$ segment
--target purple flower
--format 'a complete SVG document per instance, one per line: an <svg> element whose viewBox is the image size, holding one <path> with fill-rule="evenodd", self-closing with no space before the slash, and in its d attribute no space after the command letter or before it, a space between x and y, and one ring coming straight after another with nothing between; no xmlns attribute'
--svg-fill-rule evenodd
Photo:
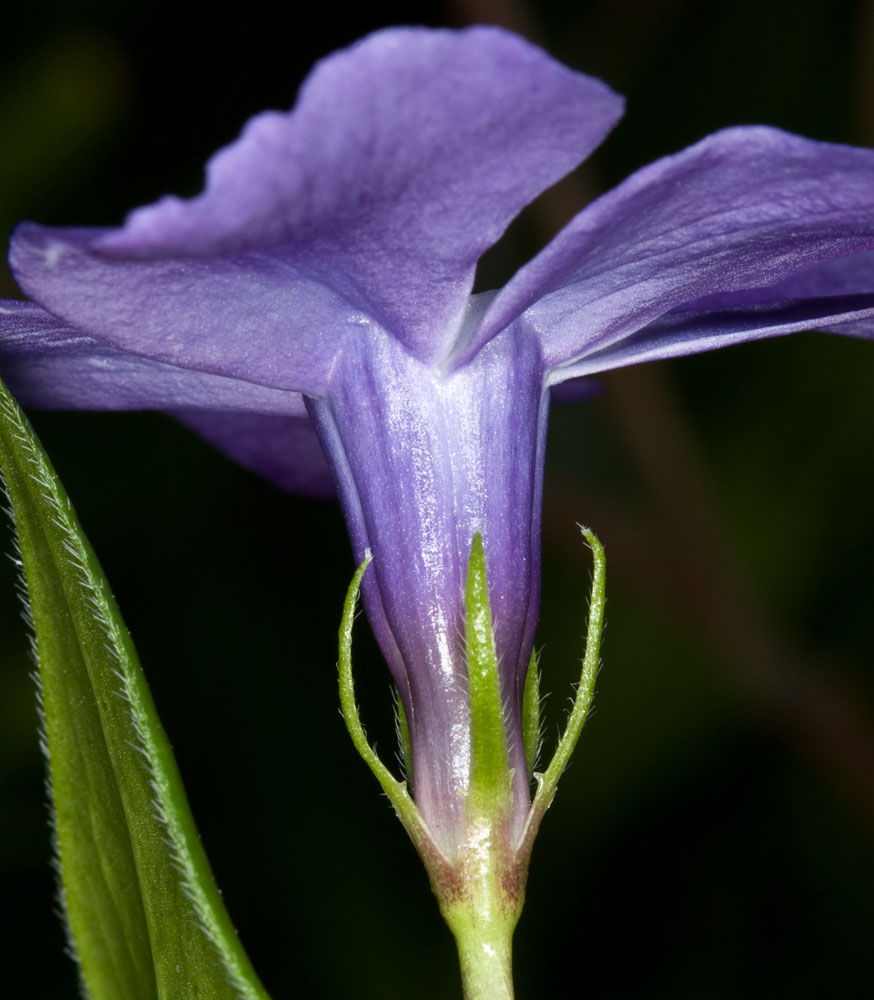
<svg viewBox="0 0 874 1000"><path fill-rule="evenodd" d="M375 556L363 583L367 611L404 703L411 731L414 796L439 845L450 856L461 837L470 752L463 626L464 577L473 534L483 533L514 780L514 829L518 833L531 801L520 724L523 683L538 614L541 478L550 386L643 360L666 358L813 327L866 335L874 332L874 152L812 142L765 127L729 129L646 168L584 210L500 292L471 296L475 265L521 208L595 149L620 117L623 103L604 84L571 71L512 34L492 27L459 32L400 29L381 32L317 65L292 112L262 114L209 163L205 193L189 201L167 198L132 213L121 229L52 229L24 223L11 240L10 266L30 302L0 302L0 359L4 376L26 406L165 410L179 417L238 460L291 489L322 492L334 475L357 557Z"/></svg>

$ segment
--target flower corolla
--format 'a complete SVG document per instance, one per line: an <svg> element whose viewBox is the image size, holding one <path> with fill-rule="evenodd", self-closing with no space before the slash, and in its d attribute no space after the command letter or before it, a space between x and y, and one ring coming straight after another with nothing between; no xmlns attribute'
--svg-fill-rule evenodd
<svg viewBox="0 0 874 1000"><path fill-rule="evenodd" d="M874 151L814 142L765 127L731 128L643 169L583 210L499 292L472 295L476 263L524 206L586 158L620 119L623 101L602 83L560 65L539 49L498 27L457 31L408 28L382 31L316 65L291 112L262 114L208 164L205 192L188 201L169 197L133 212L121 228L55 229L22 223L13 236L9 265L29 301L0 302L0 372L26 407L159 410L176 415L233 457L289 489L319 492L336 482L357 559L374 554L363 587L365 607L402 699L411 734L414 797L440 848L450 855L460 838L471 760L463 630L465 568L475 533L483 537L505 709L517 831L531 803L520 722L523 688L539 607L541 480L550 388L563 381L642 361L662 359L809 328L868 335L874 332Z"/></svg>

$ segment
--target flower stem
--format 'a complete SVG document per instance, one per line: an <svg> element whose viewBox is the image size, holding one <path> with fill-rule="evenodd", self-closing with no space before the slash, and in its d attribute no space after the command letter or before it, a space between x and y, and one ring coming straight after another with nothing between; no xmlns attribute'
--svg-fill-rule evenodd
<svg viewBox="0 0 874 1000"><path fill-rule="evenodd" d="M495 832L482 829L479 837L472 837L448 882L432 881L443 915L455 938L459 956L464 1000L513 1000L513 983L511 959L513 933L522 909L525 873L507 867L508 858Z"/></svg>
<svg viewBox="0 0 874 1000"><path fill-rule="evenodd" d="M472 919L464 929L455 931L460 963L464 1000L514 1000L511 961L512 930L487 924L481 924Z"/></svg>

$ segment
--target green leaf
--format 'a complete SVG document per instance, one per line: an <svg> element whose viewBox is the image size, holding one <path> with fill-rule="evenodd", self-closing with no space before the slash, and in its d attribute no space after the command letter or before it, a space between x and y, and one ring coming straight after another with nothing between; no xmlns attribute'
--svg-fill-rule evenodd
<svg viewBox="0 0 874 1000"><path fill-rule="evenodd" d="M266 1000L267 996L238 941L216 887L194 825L169 743L160 723L128 633L98 563L79 526L69 500L22 413L0 385L0 461L15 523L38 656L45 744L54 809L55 835L68 928L87 994L94 1000L241 1000Z"/></svg>

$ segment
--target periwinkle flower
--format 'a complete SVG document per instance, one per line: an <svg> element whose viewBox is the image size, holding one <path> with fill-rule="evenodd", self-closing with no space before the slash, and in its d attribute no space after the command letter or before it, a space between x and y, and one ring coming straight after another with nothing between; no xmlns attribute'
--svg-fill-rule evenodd
<svg viewBox="0 0 874 1000"><path fill-rule="evenodd" d="M206 191L189 202L170 197L133 212L120 229L52 229L23 223L13 237L9 262L30 302L0 303L1 371L26 407L165 410L180 418L238 460L287 488L319 493L334 475L358 561L373 552L363 589L367 612L402 698L412 739L414 797L441 851L451 857L462 838L471 749L464 628L464 574L475 533L483 536L514 786L511 830L518 836L531 803L520 723L523 685L538 615L541 482L550 387L566 380L645 360L666 358L813 327L864 335L874 332L874 152L814 142L765 127L731 128L643 169L586 208L499 292L471 295L476 263L521 209L595 149L622 114L622 101L600 82L571 71L507 31L481 27L463 31L385 30L317 65L292 112L261 114L208 165Z"/></svg>

